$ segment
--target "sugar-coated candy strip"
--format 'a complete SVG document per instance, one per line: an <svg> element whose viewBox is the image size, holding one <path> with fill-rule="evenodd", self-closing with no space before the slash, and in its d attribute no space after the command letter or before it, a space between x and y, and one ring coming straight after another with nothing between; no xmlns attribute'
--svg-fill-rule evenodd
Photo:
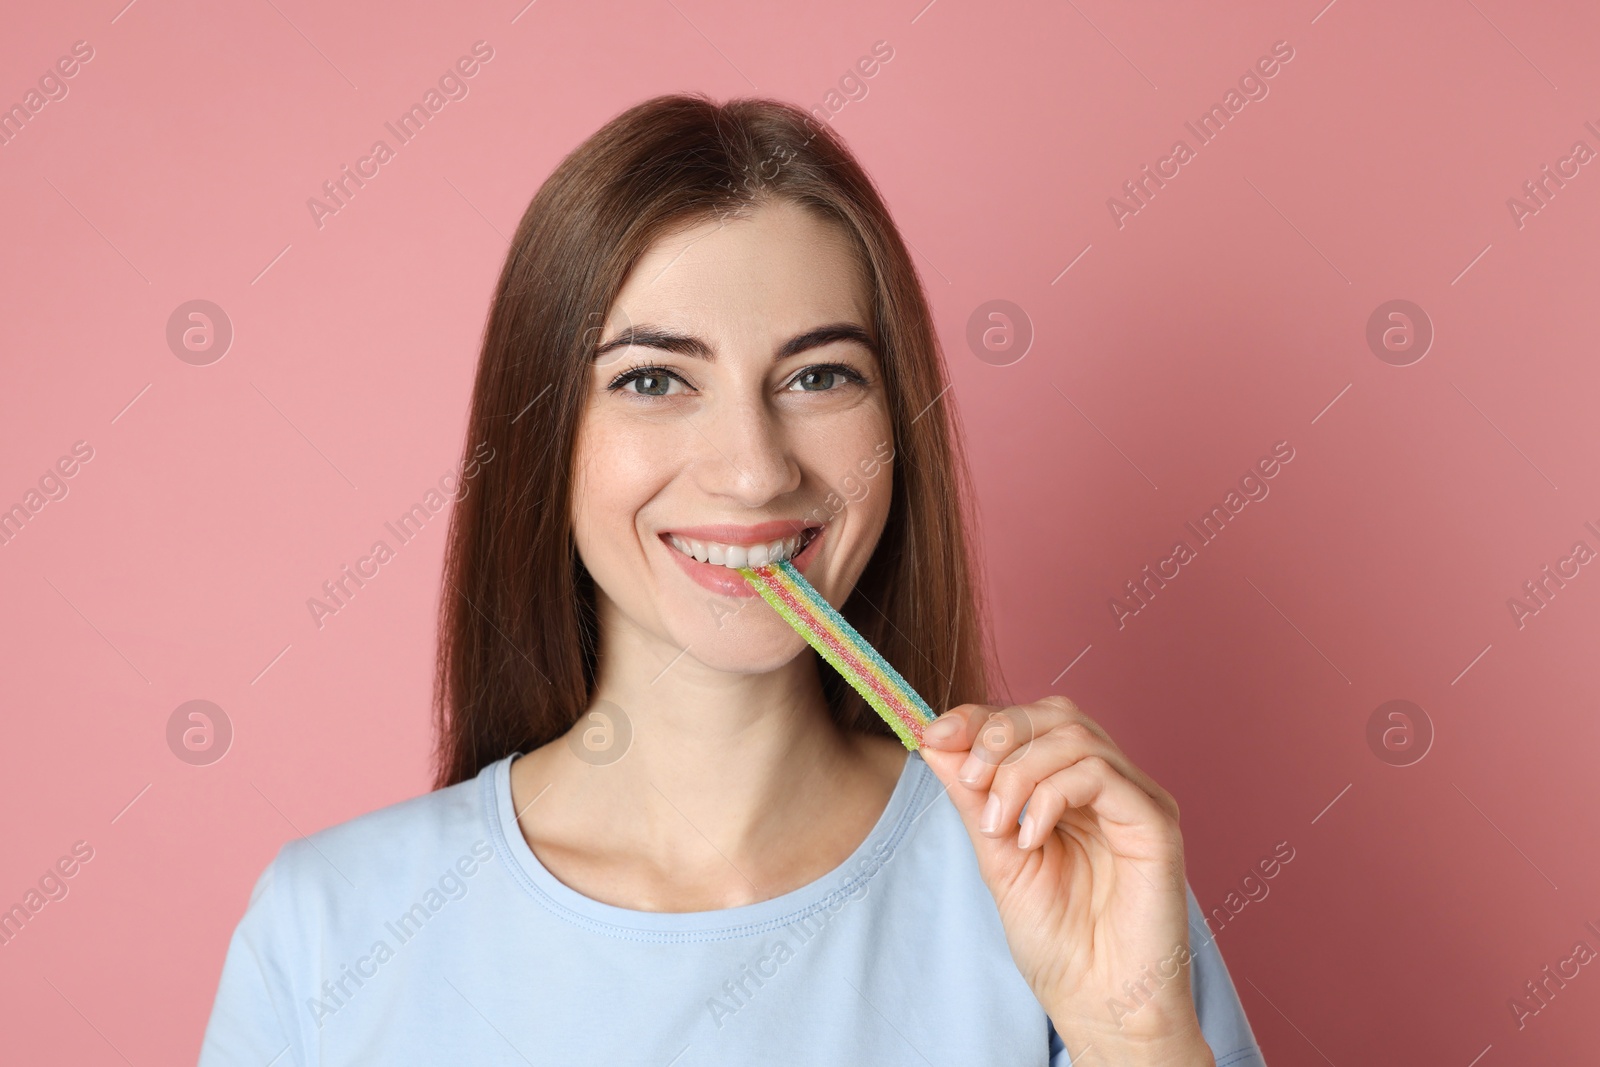
<svg viewBox="0 0 1600 1067"><path fill-rule="evenodd" d="M894 668L834 609L788 560L755 568L738 568L747 582L784 620L824 657L891 727L909 751L920 747L924 727L936 717L927 704Z"/></svg>

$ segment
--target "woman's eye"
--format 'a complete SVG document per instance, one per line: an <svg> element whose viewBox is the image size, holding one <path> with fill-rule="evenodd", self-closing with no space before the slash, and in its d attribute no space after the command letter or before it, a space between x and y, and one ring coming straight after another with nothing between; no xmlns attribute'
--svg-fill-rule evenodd
<svg viewBox="0 0 1600 1067"><path fill-rule="evenodd" d="M661 375L644 374L634 377L631 382L635 392L641 395L659 396L668 395L671 383L671 379Z"/></svg>
<svg viewBox="0 0 1600 1067"><path fill-rule="evenodd" d="M608 388L613 391L625 389L639 396L658 397L672 396L683 392L687 385L680 377L664 368L646 367L624 372L611 382Z"/></svg>
<svg viewBox="0 0 1600 1067"><path fill-rule="evenodd" d="M791 388L796 388L802 391L831 391L840 385L850 381L860 381L860 377L844 366L817 366L805 369L793 380Z"/></svg>

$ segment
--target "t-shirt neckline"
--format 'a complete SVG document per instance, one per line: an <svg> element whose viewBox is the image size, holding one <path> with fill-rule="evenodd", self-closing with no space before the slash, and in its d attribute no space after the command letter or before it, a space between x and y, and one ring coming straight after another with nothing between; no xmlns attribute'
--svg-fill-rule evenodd
<svg viewBox="0 0 1600 1067"><path fill-rule="evenodd" d="M841 898L857 895L890 857L929 802L926 797L937 781L918 753L910 751L888 802L868 834L845 861L810 883L770 899L724 909L690 912L648 912L612 905L590 898L558 880L533 853L518 827L512 802L509 775L511 764L521 753L512 754L486 767L480 775L486 820L497 854L513 877L542 905L561 918L591 930L624 939L661 942L710 941L750 936L782 928L825 907L836 906Z"/></svg>

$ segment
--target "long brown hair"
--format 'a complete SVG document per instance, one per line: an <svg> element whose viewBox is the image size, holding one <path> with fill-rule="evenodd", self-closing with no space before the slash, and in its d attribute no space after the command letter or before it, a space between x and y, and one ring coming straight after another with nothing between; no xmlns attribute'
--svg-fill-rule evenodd
<svg viewBox="0 0 1600 1067"><path fill-rule="evenodd" d="M497 285L482 344L466 436L468 448L493 449L452 512L446 548L434 701L438 728L436 785L443 787L473 777L487 764L560 738L588 708L597 671L594 585L576 552L570 524L573 454L578 421L590 388L591 358L612 302L637 259L660 235L679 226L782 198L837 221L851 235L873 289L870 299L893 433L893 489L886 529L842 612L939 712L958 703L987 700L988 644L969 552L970 489L927 300L906 249L875 187L839 139L800 108L772 100L742 99L719 105L699 94L657 96L618 115L567 156L537 192L520 221ZM842 728L892 734L882 720L830 669L821 678L833 715Z"/></svg>

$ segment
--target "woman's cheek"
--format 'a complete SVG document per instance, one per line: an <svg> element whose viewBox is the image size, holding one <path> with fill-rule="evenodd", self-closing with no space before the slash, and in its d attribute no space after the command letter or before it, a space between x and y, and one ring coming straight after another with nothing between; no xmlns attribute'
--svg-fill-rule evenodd
<svg viewBox="0 0 1600 1067"><path fill-rule="evenodd" d="M573 527L578 547L592 573L610 571L637 552L635 526L637 512L651 499L660 481L660 450L649 447L649 442L641 439L639 428L600 412L591 411L579 439L573 489Z"/></svg>

